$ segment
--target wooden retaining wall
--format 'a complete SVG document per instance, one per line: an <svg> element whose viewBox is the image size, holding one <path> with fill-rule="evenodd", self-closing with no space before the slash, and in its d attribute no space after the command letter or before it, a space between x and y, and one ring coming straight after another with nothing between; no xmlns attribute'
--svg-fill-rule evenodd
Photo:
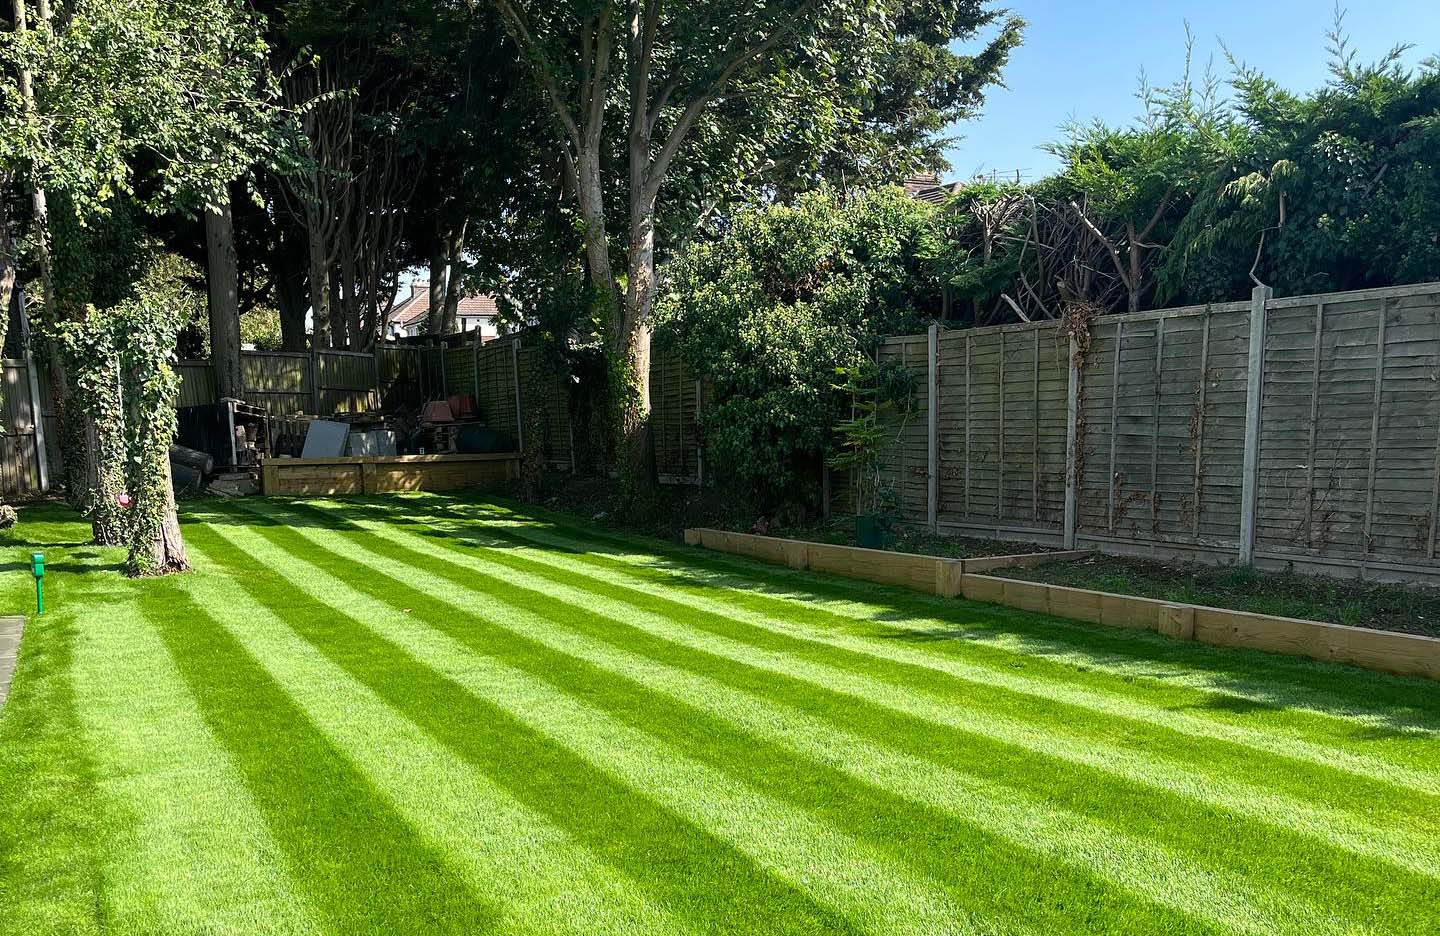
<svg viewBox="0 0 1440 936"><path fill-rule="evenodd" d="M685 541L689 544L804 570L823 572L950 597L960 596L961 575L1003 568L1028 567L1048 561L1067 561L1090 555L1089 551L1068 551L957 559L836 545L702 528L685 530Z"/></svg>
<svg viewBox="0 0 1440 936"><path fill-rule="evenodd" d="M945 532L1097 548L1108 552L1276 567L1289 565L1324 574L1440 581L1440 285L1432 284L1276 299L1262 288L1248 301L1102 317L1091 324L1083 361L1057 322L948 331L888 339L879 355L910 367L920 390L915 413L886 450L884 477L898 498L900 518Z"/></svg>
<svg viewBox="0 0 1440 936"><path fill-rule="evenodd" d="M1358 666L1383 672L1440 679L1440 639L1414 635L1222 609L996 577L982 572L1076 558L1076 552L1057 552L971 559L951 559L815 543L706 529L686 529L686 543L794 568L828 573L948 597L955 597L1110 626L1152 631L1170 637L1218 646L1266 651Z"/></svg>
<svg viewBox="0 0 1440 936"><path fill-rule="evenodd" d="M327 496L414 491L443 491L513 479L519 475L519 457L514 454L477 454L473 455L421 455L382 457L346 457L331 459L270 459L263 465L262 488L266 496Z"/></svg>

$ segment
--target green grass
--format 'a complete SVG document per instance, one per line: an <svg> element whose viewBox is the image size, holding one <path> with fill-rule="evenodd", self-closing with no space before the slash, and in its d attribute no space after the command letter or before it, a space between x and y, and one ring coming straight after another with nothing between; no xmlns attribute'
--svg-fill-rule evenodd
<svg viewBox="0 0 1440 936"><path fill-rule="evenodd" d="M416 496L372 500L201 502L186 508L195 574L139 582L119 577L120 555L84 545L87 528L56 508L31 508L5 540L0 610L29 606L28 551L48 553L47 615L30 621L11 699L0 712L0 933L625 933L1379 934L1440 932L1440 685L1281 657L1232 652L780 569L591 527L564 515L469 497Z"/></svg>

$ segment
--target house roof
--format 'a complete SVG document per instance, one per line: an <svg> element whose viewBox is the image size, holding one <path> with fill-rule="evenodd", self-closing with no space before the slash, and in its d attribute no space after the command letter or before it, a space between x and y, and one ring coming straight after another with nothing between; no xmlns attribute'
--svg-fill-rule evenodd
<svg viewBox="0 0 1440 936"><path fill-rule="evenodd" d="M394 306L387 321L391 324L407 327L423 324L429 314L429 280L416 280L411 283L411 295ZM458 317L495 317L498 313L496 302L492 296L482 295L461 298L457 312Z"/></svg>
<svg viewBox="0 0 1440 936"><path fill-rule="evenodd" d="M930 172L910 176L904 180L903 186L907 194L916 199L938 205L944 204L950 196L958 192L964 183L942 183L937 173Z"/></svg>

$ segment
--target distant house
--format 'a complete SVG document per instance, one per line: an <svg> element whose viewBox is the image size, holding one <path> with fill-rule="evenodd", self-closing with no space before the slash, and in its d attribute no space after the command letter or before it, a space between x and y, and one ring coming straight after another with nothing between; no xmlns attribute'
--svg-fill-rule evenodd
<svg viewBox="0 0 1440 936"><path fill-rule="evenodd" d="M946 183L942 182L937 173L922 173L905 179L902 184L907 194L918 200L942 206L953 195L958 193L964 186L962 182Z"/></svg>
<svg viewBox="0 0 1440 936"><path fill-rule="evenodd" d="M411 283L409 296L396 303L386 321L384 332L388 339L426 334L430 314L428 280L416 280ZM457 311L457 330L466 333L479 331L482 342L491 340L499 335L497 306L493 297L486 295L461 298Z"/></svg>

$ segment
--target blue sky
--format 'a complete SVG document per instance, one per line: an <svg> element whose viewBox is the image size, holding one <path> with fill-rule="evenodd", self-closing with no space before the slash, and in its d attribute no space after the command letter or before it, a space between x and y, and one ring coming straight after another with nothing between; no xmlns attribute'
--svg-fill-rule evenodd
<svg viewBox="0 0 1440 936"><path fill-rule="evenodd" d="M1195 33L1197 72L1211 56L1222 79L1230 73L1219 46L1222 40L1238 58L1257 66L1289 89L1302 90L1322 85L1328 76L1325 32L1333 20L1332 0L1195 0L1147 2L1081 3L1070 0L999 0L1029 21L1024 45L1015 52L1004 75L1008 88L991 90L980 118L957 125L952 132L965 137L949 150L953 178L967 178L979 172L1024 170L1028 180L1053 170L1055 159L1037 148L1058 136L1058 127L1068 119L1101 117L1112 123L1127 123L1140 113L1134 93L1142 66L1153 86L1169 84L1182 74L1186 21ZM1379 0L1349 4L1344 25L1361 60L1377 59L1399 41L1417 45L1405 58L1411 65L1440 52L1440 0Z"/></svg>

